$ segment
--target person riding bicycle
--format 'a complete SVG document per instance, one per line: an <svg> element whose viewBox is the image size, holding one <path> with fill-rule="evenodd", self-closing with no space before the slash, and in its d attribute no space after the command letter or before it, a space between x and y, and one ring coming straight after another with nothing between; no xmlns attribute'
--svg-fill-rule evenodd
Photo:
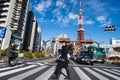
<svg viewBox="0 0 120 80"><path fill-rule="evenodd" d="M8 49L8 56L7 54L8 58L8 66L12 66L11 61L14 59L16 55L15 54L15 49L16 51L15 46L15 42L13 41L11 41L9 46Z"/></svg>

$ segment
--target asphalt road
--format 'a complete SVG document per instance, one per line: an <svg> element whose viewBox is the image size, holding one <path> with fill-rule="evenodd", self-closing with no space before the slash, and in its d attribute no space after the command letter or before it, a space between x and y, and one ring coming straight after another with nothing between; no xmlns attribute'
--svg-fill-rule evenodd
<svg viewBox="0 0 120 80"><path fill-rule="evenodd" d="M10 67L1 67L0 70L0 80L52 80L51 77L52 76L55 69L56 63L54 62L55 60L55 58L50 58L46 59L32 60L27 62L27 65L23 66L25 65L21 64L16 66ZM70 60L69 66L70 72L70 80L120 80L120 67L118 65L108 64L109 63L101 64L87 65L75 63L75 62ZM64 80L65 76L63 75L66 75L66 71L63 69L62 68L62 73L59 78L58 80Z"/></svg>

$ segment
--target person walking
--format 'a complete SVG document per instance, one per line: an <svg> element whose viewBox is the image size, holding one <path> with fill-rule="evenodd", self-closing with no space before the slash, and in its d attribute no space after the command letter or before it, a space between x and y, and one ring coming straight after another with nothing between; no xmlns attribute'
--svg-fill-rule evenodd
<svg viewBox="0 0 120 80"><path fill-rule="evenodd" d="M68 65L69 61L67 56L68 52L68 49L67 44L68 43L64 42L62 44L61 54L58 60L57 61L58 65L57 63L56 67L53 77L52 75L52 79L58 79L61 72L62 68L65 68L67 73L67 75L65 79L69 79L70 77L70 73L68 67Z"/></svg>
<svg viewBox="0 0 120 80"><path fill-rule="evenodd" d="M15 52L15 43L16 42L12 41L11 40L10 45L8 48L8 66L12 66L11 62L14 58L15 54L14 50Z"/></svg>

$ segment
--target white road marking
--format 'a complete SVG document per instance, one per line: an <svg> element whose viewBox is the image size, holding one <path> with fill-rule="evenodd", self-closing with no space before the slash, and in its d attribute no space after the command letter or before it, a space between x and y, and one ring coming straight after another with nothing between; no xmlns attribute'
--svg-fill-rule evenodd
<svg viewBox="0 0 120 80"><path fill-rule="evenodd" d="M91 80L80 68L76 67L74 67L74 68L76 72L80 78L82 80Z"/></svg>

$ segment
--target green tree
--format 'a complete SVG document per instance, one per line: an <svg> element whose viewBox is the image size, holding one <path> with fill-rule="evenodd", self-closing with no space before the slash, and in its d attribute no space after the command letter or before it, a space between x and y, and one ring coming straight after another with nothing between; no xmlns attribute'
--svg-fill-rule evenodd
<svg viewBox="0 0 120 80"><path fill-rule="evenodd" d="M74 50L73 44L69 44L68 46L70 54L73 54L73 50Z"/></svg>

